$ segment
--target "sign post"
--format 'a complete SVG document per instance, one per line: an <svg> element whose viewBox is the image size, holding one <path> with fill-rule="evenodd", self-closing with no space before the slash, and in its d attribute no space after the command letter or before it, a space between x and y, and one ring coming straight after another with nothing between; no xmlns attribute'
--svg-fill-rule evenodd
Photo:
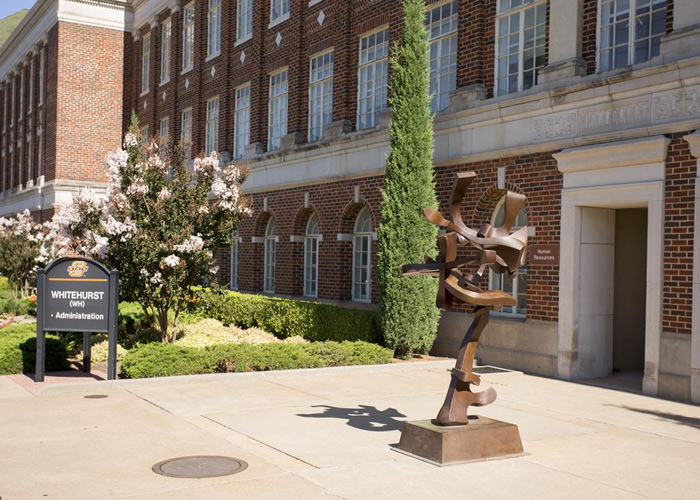
<svg viewBox="0 0 700 500"><path fill-rule="evenodd" d="M45 269L39 269L37 273L37 291L38 295L37 314L37 343L35 381L40 382L44 380L45 368L45 331L83 332L83 372L89 372L91 364L91 333L108 333L108 362L107 377L110 381L116 378L117 325L118 309L118 271L109 269L94 260L79 258L59 258L50 263Z"/></svg>

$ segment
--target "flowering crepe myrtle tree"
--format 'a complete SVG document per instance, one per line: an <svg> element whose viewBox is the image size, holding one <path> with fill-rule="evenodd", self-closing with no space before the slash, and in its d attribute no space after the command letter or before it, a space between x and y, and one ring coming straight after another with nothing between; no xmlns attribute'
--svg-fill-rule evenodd
<svg viewBox="0 0 700 500"><path fill-rule="evenodd" d="M147 147L141 148L133 126L125 137L124 149L108 154L106 161L109 183L107 200L100 201L83 193L75 197L73 205L61 211L55 220L60 247L102 260L106 265L120 270L120 293L123 298L138 302L153 318L160 328L163 342L174 342L178 332L178 319L192 287L202 285L215 274L214 250L230 246L232 233L237 227L242 216L251 214L240 185L247 175L247 170L233 164L221 167L216 153L195 159L192 170L186 165L179 147L169 144L162 147L153 139ZM174 314L173 325L169 323L168 313L172 310Z"/></svg>
<svg viewBox="0 0 700 500"><path fill-rule="evenodd" d="M5 275L13 289L13 297L27 298L30 294L32 288L36 286L36 271L39 266L48 263L51 257L52 240L53 234L49 223L39 223L34 221L28 209L13 217L7 218L0 218L0 274Z"/></svg>

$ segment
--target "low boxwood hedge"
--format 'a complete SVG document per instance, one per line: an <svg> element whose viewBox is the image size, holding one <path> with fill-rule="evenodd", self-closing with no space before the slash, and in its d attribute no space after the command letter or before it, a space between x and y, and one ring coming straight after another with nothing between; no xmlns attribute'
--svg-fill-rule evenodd
<svg viewBox="0 0 700 500"><path fill-rule="evenodd" d="M215 318L227 325L234 325L244 328L257 327L283 338L299 336L311 341L352 341L381 342L382 337L377 312L372 310L347 308L325 303L286 299L226 291L205 289L198 292L202 300L198 304L205 316Z"/></svg>
<svg viewBox="0 0 700 500"><path fill-rule="evenodd" d="M36 353L36 324L24 324L22 325L13 325L0 329L0 375L4 375L35 371ZM65 344L55 336L46 336L46 371L58 371L70 369L70 365Z"/></svg>
<svg viewBox="0 0 700 500"><path fill-rule="evenodd" d="M370 364L385 364L391 362L393 351L374 344L363 342L345 342L340 343L336 342L322 342L298 344L276 343L250 345L246 344L231 344L217 345L204 348L185 347L171 344L155 343L140 345L133 349L126 355L121 367L121 377L126 378L145 378L195 374L275 370Z"/></svg>

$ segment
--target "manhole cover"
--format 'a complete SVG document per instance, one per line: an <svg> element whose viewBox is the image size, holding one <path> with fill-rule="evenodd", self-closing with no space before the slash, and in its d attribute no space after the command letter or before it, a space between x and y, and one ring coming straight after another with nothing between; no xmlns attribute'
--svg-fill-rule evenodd
<svg viewBox="0 0 700 500"><path fill-rule="evenodd" d="M186 478L210 478L231 475L244 471L248 466L246 462L235 458L219 456L191 456L165 460L153 466L152 470L158 474L169 477Z"/></svg>
<svg viewBox="0 0 700 500"><path fill-rule="evenodd" d="M93 394L91 395L87 395L83 397L86 399L101 399L109 397L107 395L99 394Z"/></svg>

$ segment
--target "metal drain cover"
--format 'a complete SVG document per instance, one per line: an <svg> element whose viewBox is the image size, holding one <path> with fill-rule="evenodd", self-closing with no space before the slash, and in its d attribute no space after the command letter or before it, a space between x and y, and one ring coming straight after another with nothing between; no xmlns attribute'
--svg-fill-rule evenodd
<svg viewBox="0 0 700 500"><path fill-rule="evenodd" d="M91 395L87 395L83 397L86 399L99 399L108 398L108 396L107 395L99 394L93 394Z"/></svg>
<svg viewBox="0 0 700 500"><path fill-rule="evenodd" d="M171 459L160 462L153 466L152 470L158 474L169 477L186 478L210 478L231 475L244 471L248 466L246 462L235 458L219 456L191 456Z"/></svg>

